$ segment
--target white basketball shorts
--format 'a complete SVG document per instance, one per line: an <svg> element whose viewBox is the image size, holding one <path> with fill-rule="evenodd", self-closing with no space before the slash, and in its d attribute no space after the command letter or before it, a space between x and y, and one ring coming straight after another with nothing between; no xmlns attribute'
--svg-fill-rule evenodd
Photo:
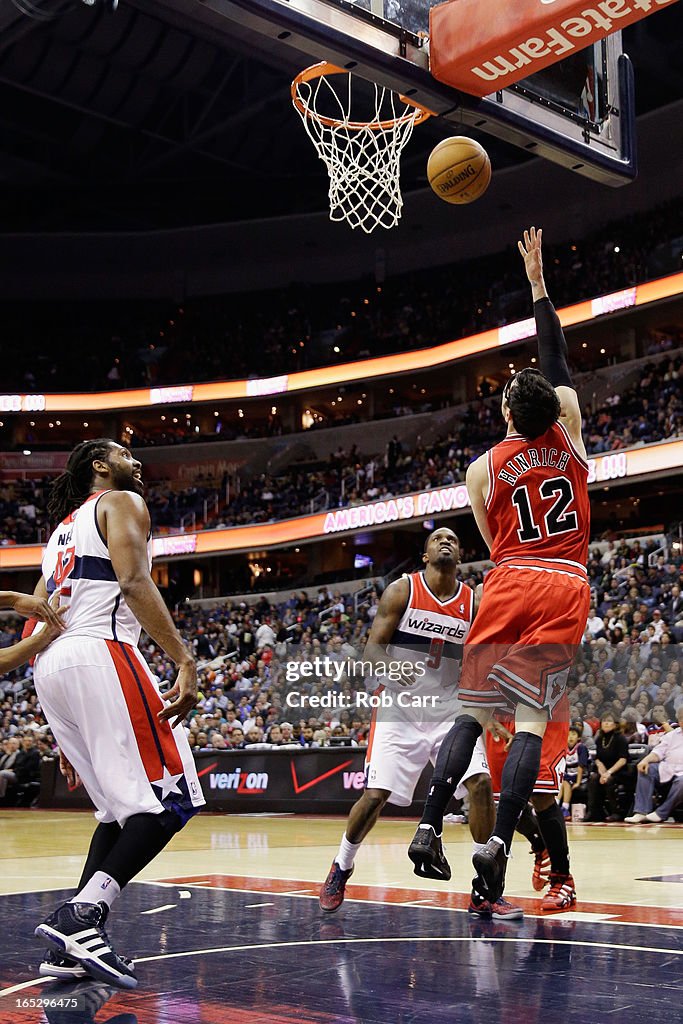
<svg viewBox="0 0 683 1024"><path fill-rule="evenodd" d="M453 718L437 723L400 720L394 707L388 720L382 718L382 709L378 709L373 718L366 757L366 787L370 789L381 789L391 792L390 802L399 806L408 806L412 803L415 788L426 765L430 762L434 764L441 744L453 725ZM455 792L455 797L461 800L466 794L465 781L476 775L483 774L490 775L483 739L479 737L475 746L471 761Z"/></svg>
<svg viewBox="0 0 683 1024"><path fill-rule="evenodd" d="M192 754L182 724L173 730L168 722L158 722L157 713L164 705L156 680L136 647L111 640L65 636L46 649L35 662L34 679L37 695L59 747L78 773L96 809L96 818L102 822L117 821L121 826L133 814L173 811L184 823L205 803Z"/></svg>

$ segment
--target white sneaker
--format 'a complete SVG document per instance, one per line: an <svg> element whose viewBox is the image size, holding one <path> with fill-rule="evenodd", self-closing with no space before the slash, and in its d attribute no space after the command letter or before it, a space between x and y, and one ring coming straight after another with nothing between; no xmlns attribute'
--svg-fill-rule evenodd
<svg viewBox="0 0 683 1024"><path fill-rule="evenodd" d="M648 820L648 816L644 814L636 812L632 815L627 817L624 819L625 823L632 824L637 824L642 823Z"/></svg>
<svg viewBox="0 0 683 1024"><path fill-rule="evenodd" d="M654 811L645 816L648 822L660 824L665 821L658 815L656 811Z"/></svg>

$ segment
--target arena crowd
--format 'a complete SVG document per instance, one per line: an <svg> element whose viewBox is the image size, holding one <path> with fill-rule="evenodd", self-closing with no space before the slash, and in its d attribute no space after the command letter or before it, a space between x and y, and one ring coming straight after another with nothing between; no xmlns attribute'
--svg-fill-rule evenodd
<svg viewBox="0 0 683 1024"><path fill-rule="evenodd" d="M378 281L369 279L336 286L293 285L278 292L190 299L182 306L169 303L81 303L76 310L67 303L4 307L4 333L13 340L14 358L6 370L5 389L20 391L98 390L274 375L350 359L416 349L476 333L529 315L527 290L520 279L518 251L511 246L501 253ZM606 225L582 238L559 245L546 245L546 279L557 306L617 290L679 270L683 217L683 199ZM34 337L42 337L42 354L35 356Z"/></svg>
<svg viewBox="0 0 683 1024"><path fill-rule="evenodd" d="M464 482L467 465L502 437L498 397L472 402L448 434L425 446L416 436L413 444L392 441L384 452L361 452L355 444L347 450L341 447L325 461L298 467L295 462L276 476L264 474L245 478L225 503L225 486L208 479L176 491L169 483L151 483L146 495L155 529L177 529L192 516L194 524L208 529L283 519L309 513L313 502L316 510L360 504L396 495ZM646 365L638 382L621 393L611 393L595 411L585 410L583 430L589 454L599 454L683 435L683 360L678 357ZM49 531L46 509L49 479L38 481L4 482L0 487L0 545L30 543L44 539ZM204 506L219 509L204 519Z"/></svg>
<svg viewBox="0 0 683 1024"><path fill-rule="evenodd" d="M195 751L317 747L337 743L367 745L370 711L329 711L301 717L287 707L288 680L285 666L323 656L346 665L361 654L379 602L378 590L372 589L357 603L353 595L322 588L312 597L301 591L274 605L262 597L253 602L225 602L204 608L182 604L175 617L179 630L195 648L199 666L199 701L184 723ZM604 553L593 548L588 567L594 601L569 682L569 713L589 751L604 741L613 717L618 734L650 751L673 728L683 706L683 660L679 654L683 631L683 561L679 551L651 558L652 546L614 542ZM19 745L39 751L30 757L34 780L37 776L39 757L56 756L55 744L32 687L30 666L6 677L0 712L0 737L3 753L0 771ZM332 689L349 694L367 683L344 672L337 683L318 674L304 684L307 692L320 695ZM163 685L175 676L173 664L145 637L141 648L154 674ZM22 623L5 619L0 630L0 647L17 641ZM632 771L622 787L631 802L635 782ZM465 574L465 581L472 586L481 581L480 573ZM629 806L624 805L618 817L623 818Z"/></svg>

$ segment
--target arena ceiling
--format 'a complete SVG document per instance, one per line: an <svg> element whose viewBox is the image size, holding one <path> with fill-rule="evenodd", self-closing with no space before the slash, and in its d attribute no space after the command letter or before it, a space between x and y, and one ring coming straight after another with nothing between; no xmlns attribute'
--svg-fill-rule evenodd
<svg viewBox="0 0 683 1024"><path fill-rule="evenodd" d="M201 4L174 4L166 0L121 0L116 13L75 0L0 0L0 215L2 232L132 231L224 222L322 210L327 202L325 173L289 102L289 81L310 60L295 61L290 50L270 52L255 39L221 36L203 19ZM635 65L638 114L683 98L683 63L679 60L683 26L683 8L678 4L626 30L625 47ZM440 124L430 121L416 133L402 164L404 191L425 186L426 155L445 132ZM492 139L486 141L496 168L527 160L522 152Z"/></svg>

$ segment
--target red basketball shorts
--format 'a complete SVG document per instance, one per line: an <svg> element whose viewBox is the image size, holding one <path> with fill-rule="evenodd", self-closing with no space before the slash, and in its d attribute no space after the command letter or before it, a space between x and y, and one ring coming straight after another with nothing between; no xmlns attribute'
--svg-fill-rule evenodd
<svg viewBox="0 0 683 1024"><path fill-rule="evenodd" d="M482 601L465 645L459 691L460 700L464 706L480 706L513 710L519 703L536 709L547 709L550 715L565 693L569 670L585 630L590 600L590 591L587 583L579 578L556 572L521 569L502 566L495 569L487 576Z"/></svg>
<svg viewBox="0 0 683 1024"><path fill-rule="evenodd" d="M533 793L558 793L565 773L568 731L568 713L563 713L558 716L558 720L549 721L542 741L541 760L538 777ZM497 799L500 794L502 773L507 755L505 739L496 740L488 730L486 736L486 750L494 795ZM515 731L514 716L499 715L495 716L513 735Z"/></svg>

